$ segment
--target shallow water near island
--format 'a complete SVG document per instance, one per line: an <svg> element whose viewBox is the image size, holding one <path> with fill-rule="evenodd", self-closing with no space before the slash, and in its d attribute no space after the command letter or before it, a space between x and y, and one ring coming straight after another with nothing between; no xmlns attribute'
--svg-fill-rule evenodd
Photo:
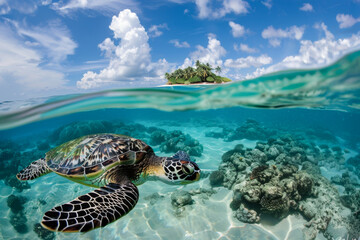
<svg viewBox="0 0 360 240"><path fill-rule="evenodd" d="M333 239L348 237L359 238L360 182L360 98L360 52L355 52L327 67L319 69L290 71L277 73L249 81L216 86L191 86L160 88L113 90L84 95L71 95L0 103L0 239L166 239ZM168 185L159 181L148 181L138 187L140 195L137 205L129 214L105 227L85 233L52 233L38 226L44 213L52 208L93 190L52 173L26 183L21 183L14 177L16 173L33 161L43 157L47 151L60 144L83 135L109 132L131 136L147 142L159 156L171 156L178 150L186 150L203 171L200 181L187 185ZM266 187L282 190L283 201L271 201L269 205L264 203L270 193ZM252 188L260 190L259 200L250 204L246 195L250 190L245 188L252 182L257 181ZM256 168L264 165L269 167L263 171L271 175L267 180L253 175ZM311 178L312 186L308 193L301 193L303 182L297 179ZM295 172L286 177L283 169L289 165L298 167ZM256 211L259 220L251 222L251 216L245 217L246 213ZM293 181L297 187L290 193L284 184ZM218 173L225 175L216 183L216 177ZM182 201L180 195L188 197L191 201ZM323 204L327 209L319 207L316 202ZM329 218L325 223L319 220Z"/></svg>

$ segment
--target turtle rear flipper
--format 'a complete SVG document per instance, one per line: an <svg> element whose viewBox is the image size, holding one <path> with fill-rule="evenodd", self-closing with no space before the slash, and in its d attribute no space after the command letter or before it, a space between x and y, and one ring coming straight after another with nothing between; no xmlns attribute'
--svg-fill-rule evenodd
<svg viewBox="0 0 360 240"><path fill-rule="evenodd" d="M103 227L125 215L133 209L137 202L139 196L137 187L129 181L128 181L123 184L112 183L81 196L68 203L56 207L45 213L41 225L50 231L75 232L85 232L99 227Z"/></svg>
<svg viewBox="0 0 360 240"><path fill-rule="evenodd" d="M48 167L44 158L42 158L38 160L33 162L27 167L20 171L16 176L19 180L32 180L46 174L51 172L51 171Z"/></svg>

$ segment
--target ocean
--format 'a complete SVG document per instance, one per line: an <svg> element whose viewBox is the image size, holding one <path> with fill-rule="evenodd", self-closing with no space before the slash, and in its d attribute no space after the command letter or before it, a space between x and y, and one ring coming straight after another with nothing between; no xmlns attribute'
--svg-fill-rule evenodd
<svg viewBox="0 0 360 240"><path fill-rule="evenodd" d="M219 239L360 239L360 51L349 54L330 65L322 68L283 71L267 75L251 80L218 85L173 86L136 89L116 89L92 93L29 99L20 101L0 101L0 239ZM110 133L126 135L143 141L153 149L156 155L171 157L178 151L186 151L201 170L200 180L186 185L169 185L161 181L150 180L138 186L139 200L133 210L123 217L107 226L84 233L51 232L41 227L40 223L45 212L56 206L66 203L95 189L74 182L55 173L50 173L36 179L20 182L15 175L32 162L44 157L48 151L64 143L83 136L100 133Z"/></svg>

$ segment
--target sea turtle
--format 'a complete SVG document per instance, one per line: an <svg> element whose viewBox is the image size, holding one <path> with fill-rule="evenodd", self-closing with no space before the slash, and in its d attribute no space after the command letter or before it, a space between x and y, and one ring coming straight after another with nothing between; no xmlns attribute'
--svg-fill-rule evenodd
<svg viewBox="0 0 360 240"><path fill-rule="evenodd" d="M31 180L51 172L54 172L77 183L100 188L79 197L65 204L53 208L45 213L41 222L42 226L49 230L67 232L85 232L99 227L103 227L125 215L133 209L137 202L139 197L137 185L141 184L147 179L159 179L165 182L175 184L185 184L200 180L200 170L196 163L192 162L185 152L180 151L171 157L159 157L154 154L153 149L144 142L127 136L114 134L96 134L81 137L63 144L49 151L45 157L33 162L17 174L18 180Z"/></svg>

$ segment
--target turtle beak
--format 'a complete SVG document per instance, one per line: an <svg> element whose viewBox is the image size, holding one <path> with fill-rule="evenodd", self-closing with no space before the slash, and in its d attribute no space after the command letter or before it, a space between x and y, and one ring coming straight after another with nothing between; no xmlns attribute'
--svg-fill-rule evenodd
<svg viewBox="0 0 360 240"><path fill-rule="evenodd" d="M194 181L198 181L200 178L200 171L195 173L196 175L196 177Z"/></svg>
<svg viewBox="0 0 360 240"><path fill-rule="evenodd" d="M200 169L196 163L192 162L192 163L194 167L194 173L191 175L185 178L185 180L191 181L195 182L193 181L198 181L200 178L200 174L201 170Z"/></svg>

